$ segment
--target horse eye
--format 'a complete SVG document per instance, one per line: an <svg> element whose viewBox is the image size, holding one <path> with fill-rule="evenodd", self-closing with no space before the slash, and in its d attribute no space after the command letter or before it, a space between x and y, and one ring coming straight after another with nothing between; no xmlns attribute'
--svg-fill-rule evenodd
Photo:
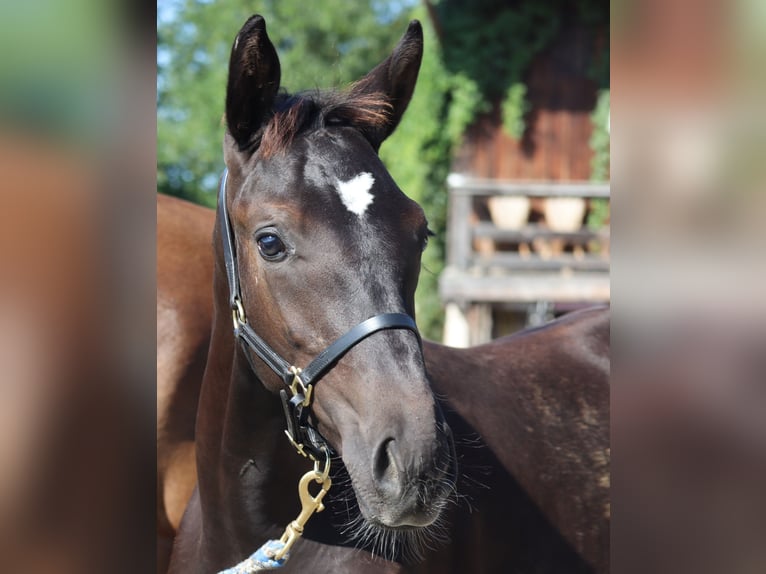
<svg viewBox="0 0 766 574"><path fill-rule="evenodd" d="M422 240L422 251L425 251L427 247L429 242L429 238L435 236L435 233L429 229L426 229L426 232Z"/></svg>
<svg viewBox="0 0 766 574"><path fill-rule="evenodd" d="M272 233L266 233L257 238L257 243L260 254L265 259L271 261L282 259L286 254L286 248L282 240L276 235Z"/></svg>

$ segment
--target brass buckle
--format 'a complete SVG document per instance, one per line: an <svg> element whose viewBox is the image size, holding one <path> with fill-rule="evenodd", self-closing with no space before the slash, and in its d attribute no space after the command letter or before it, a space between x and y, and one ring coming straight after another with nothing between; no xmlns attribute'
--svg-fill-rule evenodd
<svg viewBox="0 0 766 574"><path fill-rule="evenodd" d="M297 397L301 400L300 405L304 408L308 408L311 402L313 387L311 384L305 385L301 378L301 369L295 366L290 366L289 371L293 376L292 382L289 387L292 397ZM316 463L316 458L310 453L306 451L303 443L297 442L297 438L292 435L289 430L284 430L285 434L292 445L300 455L315 461Z"/></svg>
<svg viewBox="0 0 766 574"><path fill-rule="evenodd" d="M311 454L305 451L303 443L298 443L288 430L284 430L285 434L292 445L301 456L312 459L313 460L317 460Z"/></svg>
<svg viewBox="0 0 766 574"><path fill-rule="evenodd" d="M302 371L299 367L291 366L289 372L294 375L293 380L289 387L293 397L300 395L304 397L301 403L303 407L308 407L311 401L313 388L313 385L309 384L308 386L304 385L300 375Z"/></svg>

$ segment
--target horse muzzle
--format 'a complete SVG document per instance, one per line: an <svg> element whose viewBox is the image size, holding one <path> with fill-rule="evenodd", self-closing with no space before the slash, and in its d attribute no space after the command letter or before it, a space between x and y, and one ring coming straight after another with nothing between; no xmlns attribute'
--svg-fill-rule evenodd
<svg viewBox="0 0 766 574"><path fill-rule="evenodd" d="M388 528L414 528L430 526L438 518L454 491L457 472L454 444L449 426L442 420L437 420L434 436L431 441L420 441L410 438L387 436L372 450L371 467L372 489L358 489L357 494L362 512L369 521Z"/></svg>

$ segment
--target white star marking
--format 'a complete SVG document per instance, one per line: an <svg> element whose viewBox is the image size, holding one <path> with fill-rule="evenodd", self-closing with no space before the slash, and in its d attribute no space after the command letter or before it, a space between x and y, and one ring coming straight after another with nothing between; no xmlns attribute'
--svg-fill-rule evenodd
<svg viewBox="0 0 766 574"><path fill-rule="evenodd" d="M361 217L372 202L374 198L370 190L374 183L374 179L371 173L364 172L345 182L338 180L336 182L336 187L341 199L348 210Z"/></svg>

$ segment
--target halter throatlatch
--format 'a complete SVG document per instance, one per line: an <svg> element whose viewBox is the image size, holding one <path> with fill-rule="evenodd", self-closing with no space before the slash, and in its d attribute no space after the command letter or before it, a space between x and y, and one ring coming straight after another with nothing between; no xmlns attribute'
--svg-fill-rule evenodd
<svg viewBox="0 0 766 574"><path fill-rule="evenodd" d="M299 453L315 461L322 461L325 450L330 451L330 447L322 436L308 421L314 385L334 366L337 361L359 342L378 331L390 329L406 329L415 333L420 345L420 336L414 321L409 315L402 313L385 313L374 316L357 325L330 345L302 369L286 361L261 338L247 321L241 296L234 237L229 218L226 202L226 186L228 170L224 170L221 181L218 200L218 217L225 264L229 288L229 301L232 311L234 334L242 343L249 361L251 355L246 351L252 351L273 371L281 378L286 387L280 391L287 426L286 433L290 441Z"/></svg>

